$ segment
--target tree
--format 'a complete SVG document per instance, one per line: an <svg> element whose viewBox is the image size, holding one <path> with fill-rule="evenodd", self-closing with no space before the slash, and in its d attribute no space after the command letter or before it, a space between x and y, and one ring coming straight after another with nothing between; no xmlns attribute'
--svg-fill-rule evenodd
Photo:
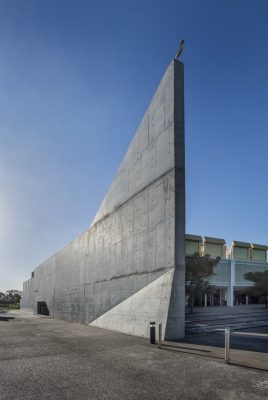
<svg viewBox="0 0 268 400"><path fill-rule="evenodd" d="M5 294L1 292L0 293L0 304L3 305L12 305L19 304L20 302L22 292L17 290L7 290Z"/></svg>
<svg viewBox="0 0 268 400"><path fill-rule="evenodd" d="M0 305L6 304L5 303L6 298L4 293L2 292L0 292Z"/></svg>
<svg viewBox="0 0 268 400"><path fill-rule="evenodd" d="M22 292L17 290L7 290L6 293L5 298L6 296L6 302L9 304L18 304L20 301Z"/></svg>
<svg viewBox="0 0 268 400"><path fill-rule="evenodd" d="M255 284L251 287L246 290L250 294L252 294L258 296L265 296L265 300L266 308L267 308L268 285L268 270L261 272L249 272L245 274L244 273L244 278L254 283Z"/></svg>
<svg viewBox="0 0 268 400"><path fill-rule="evenodd" d="M189 298L190 312L193 312L194 301L195 297L200 296L211 291L213 287L209 283L209 278L214 275L213 269L215 265L220 261L220 257L215 258L217 259L212 258L207 254L204 256L202 256L197 252L192 255L186 257L186 294Z"/></svg>

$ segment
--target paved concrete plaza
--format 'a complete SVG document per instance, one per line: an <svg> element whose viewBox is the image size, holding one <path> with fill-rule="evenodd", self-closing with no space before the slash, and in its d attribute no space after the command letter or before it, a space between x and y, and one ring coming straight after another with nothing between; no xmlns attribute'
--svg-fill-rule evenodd
<svg viewBox="0 0 268 400"><path fill-rule="evenodd" d="M231 365L225 365L222 361L175 351L160 350L145 339L88 326L29 314L18 311L2 315L4 317L16 317L8 320L0 319L0 399L4 400L82 399L209 399L222 399L263 399L268 397L268 372L239 367Z"/></svg>
<svg viewBox="0 0 268 400"><path fill-rule="evenodd" d="M268 331L267 327L263 328L260 327L255 329L235 331L231 331L231 339L230 341L231 349L241 350L261 353L260 357L265 357L265 362L266 366L264 368L268 370ZM197 335L188 337L180 342L183 343L198 345L202 345L218 347L225 347L225 337L224 330L214 333L201 335Z"/></svg>
<svg viewBox="0 0 268 400"><path fill-rule="evenodd" d="M191 336L197 334L203 334L214 333L228 326L232 331L239 330L244 330L248 331L254 329L260 330L266 328L266 332L268 332L268 310L266 309L264 304L254 304L250 305L243 305L232 307L195 307L192 313L186 313L186 335Z"/></svg>

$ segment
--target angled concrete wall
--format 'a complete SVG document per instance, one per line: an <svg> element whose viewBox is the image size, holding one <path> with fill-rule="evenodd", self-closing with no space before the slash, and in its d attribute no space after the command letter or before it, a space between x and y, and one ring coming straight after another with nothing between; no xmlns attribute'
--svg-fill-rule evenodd
<svg viewBox="0 0 268 400"><path fill-rule="evenodd" d="M183 64L173 59L164 76L117 172L96 216L88 230L82 235L35 269L33 278L24 284L22 306L26 308L32 307L36 313L38 301L46 301L52 317L81 322L142 336L148 336L148 327L151 320L162 322L166 338L178 338L184 336L184 237L185 233L184 166L184 113Z"/></svg>

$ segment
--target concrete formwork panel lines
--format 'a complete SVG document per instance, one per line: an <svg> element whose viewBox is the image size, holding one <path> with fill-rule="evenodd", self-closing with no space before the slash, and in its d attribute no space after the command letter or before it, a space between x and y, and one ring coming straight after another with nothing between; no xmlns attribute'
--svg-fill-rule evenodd
<svg viewBox="0 0 268 400"><path fill-rule="evenodd" d="M121 163L102 203L89 229L83 234L35 269L33 278L24 284L22 306L36 311L37 303L45 302L52 317L89 323L96 321L105 327L143 336L148 335L148 322L150 318L163 323L165 337L179 338L184 336L184 237L185 233L184 158L184 123L183 64L174 59L168 67Z"/></svg>
<svg viewBox="0 0 268 400"><path fill-rule="evenodd" d="M149 337L149 328L150 322L161 323L165 331L167 315L166 311L168 307L173 276L173 269L172 269L128 298L89 324L89 325L122 332L138 336Z"/></svg>

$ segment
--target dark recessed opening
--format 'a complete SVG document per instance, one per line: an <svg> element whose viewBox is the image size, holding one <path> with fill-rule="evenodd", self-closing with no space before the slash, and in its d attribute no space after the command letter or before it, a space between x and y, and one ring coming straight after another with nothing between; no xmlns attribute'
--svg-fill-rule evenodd
<svg viewBox="0 0 268 400"><path fill-rule="evenodd" d="M46 302L38 302L37 305L37 314L39 314L49 316L49 310L47 306Z"/></svg>

